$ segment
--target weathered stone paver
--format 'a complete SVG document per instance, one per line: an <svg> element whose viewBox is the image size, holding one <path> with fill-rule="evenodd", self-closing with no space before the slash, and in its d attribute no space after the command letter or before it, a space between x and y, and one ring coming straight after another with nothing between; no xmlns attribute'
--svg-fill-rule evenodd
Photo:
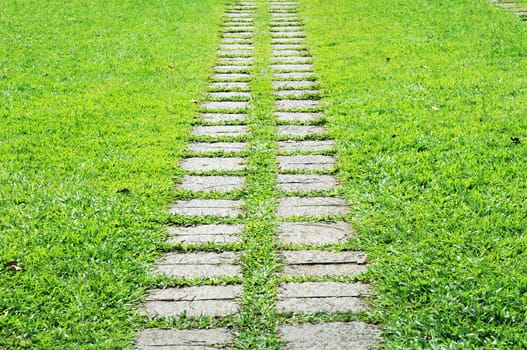
<svg viewBox="0 0 527 350"><path fill-rule="evenodd" d="M242 142L216 142L212 143L204 142L192 142L188 144L188 148L190 151L198 153L215 152L237 153L242 152L246 149L246 143Z"/></svg>
<svg viewBox="0 0 527 350"><path fill-rule="evenodd" d="M247 119L247 115L243 113L202 113L201 116L202 120L206 122L219 123L228 122L239 121L243 121Z"/></svg>
<svg viewBox="0 0 527 350"><path fill-rule="evenodd" d="M249 106L249 103L245 101L210 101L202 104L202 108L210 110L238 110L246 108Z"/></svg>
<svg viewBox="0 0 527 350"><path fill-rule="evenodd" d="M199 244L208 243L236 243L242 241L240 236L244 226L240 224L209 224L207 225L185 226L172 226L168 228L170 236L166 242L174 244L177 243Z"/></svg>
<svg viewBox="0 0 527 350"><path fill-rule="evenodd" d="M224 349L228 349L233 340L233 332L226 328L215 328L213 329L192 329L188 330L172 329L147 329L140 333L136 341L136 345L139 350L186 350L199 349L203 350Z"/></svg>
<svg viewBox="0 0 527 350"><path fill-rule="evenodd" d="M318 141L310 140L303 141L282 141L278 142L278 150L284 152L306 151L315 152L332 150L334 147L334 141L330 140L322 140Z"/></svg>
<svg viewBox="0 0 527 350"><path fill-rule="evenodd" d="M243 125L218 125L214 126L198 126L193 129L192 135L197 136L225 137L234 136L239 136L246 135L248 131L247 126Z"/></svg>
<svg viewBox="0 0 527 350"><path fill-rule="evenodd" d="M317 90L279 90L274 93L277 98L282 98L282 99L298 97L299 98L303 98L318 97L321 91Z"/></svg>
<svg viewBox="0 0 527 350"><path fill-rule="evenodd" d="M321 135L326 134L325 128L321 126L301 125L279 125L277 129L279 136L284 136L303 137L315 135Z"/></svg>
<svg viewBox="0 0 527 350"><path fill-rule="evenodd" d="M319 112L276 112L275 114L278 120L284 122L304 122L317 121L323 118L323 114Z"/></svg>
<svg viewBox="0 0 527 350"><path fill-rule="evenodd" d="M316 85L316 83L312 81L306 80L302 81L273 81L273 88L278 89L301 89L310 88Z"/></svg>
<svg viewBox="0 0 527 350"><path fill-rule="evenodd" d="M329 244L337 244L345 242L353 233L350 225L345 222L339 221L335 222L285 222L279 223L279 240L286 244L322 245Z"/></svg>
<svg viewBox="0 0 527 350"><path fill-rule="evenodd" d="M201 176L185 175L179 188L186 190L198 192L200 191L207 192L226 192L236 190L241 190L244 186L245 182L245 178L240 176Z"/></svg>
<svg viewBox="0 0 527 350"><path fill-rule="evenodd" d="M310 72L278 72L280 73L276 73L272 76L276 79L304 79L313 77L313 74Z"/></svg>
<svg viewBox="0 0 527 350"><path fill-rule="evenodd" d="M240 89L245 90L249 89L249 84L246 82L214 82L209 86L213 89Z"/></svg>
<svg viewBox="0 0 527 350"><path fill-rule="evenodd" d="M280 252L280 256L284 259L285 264L282 273L288 276L324 276L355 275L366 271L366 254L359 252L338 252L310 250L304 251L284 251Z"/></svg>
<svg viewBox="0 0 527 350"><path fill-rule="evenodd" d="M217 171L232 171L243 170L246 166L245 162L246 162L245 158L239 157L195 157L191 158L183 159L181 166L184 170L196 172Z"/></svg>
<svg viewBox="0 0 527 350"><path fill-rule="evenodd" d="M173 277L186 278L213 277L239 277L241 274L241 267L238 263L240 254L235 252L224 252L220 253L210 252L193 252L189 253L177 252L172 252L164 255L162 259L157 265L154 271L154 274L168 275Z"/></svg>
<svg viewBox="0 0 527 350"><path fill-rule="evenodd" d="M279 170L332 170L335 164L335 160L332 156L318 155L294 155L292 156L278 156L277 158L279 165Z"/></svg>
<svg viewBox="0 0 527 350"><path fill-rule="evenodd" d="M241 215L242 213L241 207L243 206L244 202L240 200L226 200L204 199L194 199L190 200L182 200L175 203L168 211L170 214L174 214L190 216L208 216L231 217L233 218Z"/></svg>
<svg viewBox="0 0 527 350"><path fill-rule="evenodd" d="M328 216L343 215L349 212L348 206L342 199L334 197L284 197L280 199L277 209L277 215L283 217L308 216Z"/></svg>
<svg viewBox="0 0 527 350"><path fill-rule="evenodd" d="M316 108L320 106L320 102L317 100L277 100L275 103L277 109L281 110L298 109L308 110L314 108Z"/></svg>
<svg viewBox="0 0 527 350"><path fill-rule="evenodd" d="M295 175L287 174L277 174L277 187L282 190L290 192L298 191L302 191L306 192L311 191L316 191L331 190L336 188L337 182L333 176L325 175L316 175L294 174Z"/></svg>

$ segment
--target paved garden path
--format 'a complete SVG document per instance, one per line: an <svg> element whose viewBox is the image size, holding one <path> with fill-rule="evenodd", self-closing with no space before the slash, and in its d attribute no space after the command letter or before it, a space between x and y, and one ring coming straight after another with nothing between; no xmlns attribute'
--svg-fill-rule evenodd
<svg viewBox="0 0 527 350"><path fill-rule="evenodd" d="M312 59L305 45L304 33L294 0L274 1L265 4L268 18L265 33L257 34L267 39L265 48L255 45L255 20L259 2L239 1L228 7L215 66L206 100L201 105L201 121L194 127L187 157L180 163L185 173L177 191L183 195L168 209L182 224L169 227L170 236L167 244L178 248L165 254L152 273L176 282L173 287L154 289L149 292L141 309L153 319L211 317L215 319L240 317L247 320L230 327L179 329L175 326L169 329L151 328L140 331L135 343L138 349L183 349L246 348L240 334L276 334L285 349L366 349L378 343L378 328L348 316L368 310L369 285L354 278L366 270L366 253L354 251L336 251L336 247L354 233L345 219L349 209L346 201L339 197L333 141L327 135L318 85L313 72ZM340 313L349 317L339 322L316 321L308 315L329 315ZM255 69L255 56L262 57L258 64L266 64L262 69Z"/></svg>

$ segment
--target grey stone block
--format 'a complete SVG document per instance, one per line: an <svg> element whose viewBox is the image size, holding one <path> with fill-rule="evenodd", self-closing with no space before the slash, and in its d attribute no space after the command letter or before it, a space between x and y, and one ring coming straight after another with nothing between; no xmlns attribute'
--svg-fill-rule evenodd
<svg viewBox="0 0 527 350"><path fill-rule="evenodd" d="M243 125L217 125L215 126L199 126L195 127L192 131L192 135L197 136L223 137L229 137L242 136L247 134L248 130L247 126Z"/></svg>
<svg viewBox="0 0 527 350"><path fill-rule="evenodd" d="M315 135L321 135L326 134L325 128L321 126L301 125L279 125L277 129L278 129L278 136L286 136L301 137Z"/></svg>
<svg viewBox="0 0 527 350"><path fill-rule="evenodd" d="M305 50L305 45L299 44L271 44L271 48L275 50L294 49L300 49ZM274 67L273 69L275 69Z"/></svg>
<svg viewBox="0 0 527 350"><path fill-rule="evenodd" d="M229 345L233 342L233 334L229 329L225 328L201 329L190 329L186 330L174 329L155 329L151 328L144 330L138 334L135 344L138 350L181 350L198 349L205 350L230 349Z"/></svg>
<svg viewBox="0 0 527 350"><path fill-rule="evenodd" d="M282 243L289 244L321 245L328 244L337 244L345 242L353 233L353 229L345 222L339 221L337 222L285 222L279 223L279 239Z"/></svg>
<svg viewBox="0 0 527 350"><path fill-rule="evenodd" d="M235 190L241 190L244 186L245 182L245 178L240 176L201 176L185 175L182 182L180 186L182 189L196 192L200 191L207 192L227 192Z"/></svg>
<svg viewBox="0 0 527 350"><path fill-rule="evenodd" d="M334 141L330 140L325 140L317 141L307 140L305 141L282 141L278 142L278 150L282 152L308 151L312 152L332 150L334 147Z"/></svg>
<svg viewBox="0 0 527 350"><path fill-rule="evenodd" d="M237 26L224 26L223 29L224 32L234 32L238 31L245 32L253 32L255 27L251 25L247 25L243 26L244 25L239 25ZM230 47L228 48L224 48L229 50L234 49L239 49L234 47ZM243 49L252 50L252 48L251 48L245 48ZM221 50L221 45L220 48Z"/></svg>
<svg viewBox="0 0 527 350"><path fill-rule="evenodd" d="M252 43L252 39L250 38L242 38L244 37L238 38L240 37L236 38L222 38L221 41L223 43L230 43L247 44Z"/></svg>
<svg viewBox="0 0 527 350"><path fill-rule="evenodd" d="M242 142L216 142L212 143L206 142L193 142L188 144L188 148L190 151L198 153L215 152L237 153L242 152L246 149L246 143Z"/></svg>
<svg viewBox="0 0 527 350"><path fill-rule="evenodd" d="M310 71L314 68L312 64L273 64L269 67L274 70L281 71Z"/></svg>
<svg viewBox="0 0 527 350"><path fill-rule="evenodd" d="M281 44L279 43L286 44L294 44L296 43L301 44L305 43L305 39L303 38L275 38L270 42L273 44Z"/></svg>
<svg viewBox="0 0 527 350"><path fill-rule="evenodd" d="M208 225L184 226L172 226L168 228L170 236L166 242L173 244L180 243L196 244L213 243L225 244L228 243L237 243L241 242L241 234L244 226L240 224L231 225L227 224L210 224Z"/></svg>
<svg viewBox="0 0 527 350"><path fill-rule="evenodd" d="M366 271L366 254L359 252L338 252L311 250L303 251L282 251L280 253L285 263L282 274L288 276L348 276L360 274Z"/></svg>
<svg viewBox="0 0 527 350"><path fill-rule="evenodd" d="M209 85L210 88L215 89L233 89L248 90L250 85L246 82L214 82Z"/></svg>
<svg viewBox="0 0 527 350"><path fill-rule="evenodd" d="M249 80L251 76L247 73L215 73L217 74L213 74L212 78L217 81L224 81L222 82L241 80Z"/></svg>
<svg viewBox="0 0 527 350"><path fill-rule="evenodd" d="M287 312L302 313L325 312L354 312L367 310L367 305L363 297L371 294L368 285L363 283L320 282L305 282L301 283L284 283L279 286L278 299L276 306L277 312L282 313Z"/></svg>
<svg viewBox="0 0 527 350"><path fill-rule="evenodd" d="M320 101L316 100L276 100L275 103L276 108L282 110L310 109L316 108L320 107Z"/></svg>
<svg viewBox="0 0 527 350"><path fill-rule="evenodd" d="M274 94L277 98L283 99L298 98L318 98L321 91L317 90L281 90L279 91L275 91Z"/></svg>
<svg viewBox="0 0 527 350"><path fill-rule="evenodd" d="M218 65L213 67L216 72L226 73L225 72L229 73L236 72L240 72L247 71L251 69L251 65Z"/></svg>
<svg viewBox="0 0 527 350"><path fill-rule="evenodd" d="M293 37L297 37L304 38L305 36L304 32L300 31L296 31L294 32L275 32L271 34L271 37L274 38Z"/></svg>
<svg viewBox="0 0 527 350"><path fill-rule="evenodd" d="M308 52L304 50L283 50L275 49L273 50L272 51L272 55L275 56L301 56L307 54Z"/></svg>
<svg viewBox="0 0 527 350"><path fill-rule="evenodd" d="M317 84L315 83L317 82L307 80L303 80L299 81L294 80L292 81L273 81L273 88L276 89L303 89L312 87Z"/></svg>
<svg viewBox="0 0 527 350"><path fill-rule="evenodd" d="M297 174L293 175L287 174L277 174L277 187L282 190L290 192L301 191L307 192L310 191L316 191L331 190L336 189L337 183L334 177L329 175L311 175Z"/></svg>
<svg viewBox="0 0 527 350"><path fill-rule="evenodd" d="M213 123L222 122L242 121L246 120L247 116L246 114L240 113L203 113L201 114L203 121L208 122L215 122Z"/></svg>
<svg viewBox="0 0 527 350"><path fill-rule="evenodd" d="M280 200L277 210L277 215L283 217L314 216L330 216L343 215L348 213L349 209L346 203L342 199L333 197L282 197Z"/></svg>
<svg viewBox="0 0 527 350"><path fill-rule="evenodd" d="M275 115L276 115L278 120L280 121L295 122L303 122L316 121L320 120L323 116L323 114L319 112L276 112Z"/></svg>
<svg viewBox="0 0 527 350"><path fill-rule="evenodd" d="M335 159L331 156L319 155L296 155L292 156L278 156L277 159L279 163L279 170L328 170L333 169L335 163Z"/></svg>
<svg viewBox="0 0 527 350"><path fill-rule="evenodd" d="M337 322L314 324L307 323L290 325L282 325L278 327L278 332L284 341L286 350L366 350L380 344L380 331L376 326L361 322L355 321L353 322Z"/></svg>
<svg viewBox="0 0 527 350"><path fill-rule="evenodd" d="M254 50L254 46L250 44L220 44L218 49L225 50ZM254 29L254 27L242 26L234 26L230 28L241 29L248 29L246 28Z"/></svg>
<svg viewBox="0 0 527 350"><path fill-rule="evenodd" d="M312 57L308 56L288 56L284 57L273 57L272 60L273 63L307 63L312 62ZM284 39L291 39L298 40L298 38L281 38Z"/></svg>
<svg viewBox="0 0 527 350"><path fill-rule="evenodd" d="M245 162L245 158L237 157L194 157L182 160L182 168L188 171L200 172L211 171L225 171L232 170L230 171L242 170L246 168Z"/></svg>
<svg viewBox="0 0 527 350"><path fill-rule="evenodd" d="M216 53L219 56L239 57L243 57L252 56L253 52L250 50L217 50Z"/></svg>
<svg viewBox="0 0 527 350"><path fill-rule="evenodd" d="M314 77L312 72L278 72L280 73L276 73L272 76L276 79L303 79L310 78Z"/></svg>
<svg viewBox="0 0 527 350"><path fill-rule="evenodd" d="M234 314L238 311L238 306L236 300L242 292L242 285L228 285L226 286L203 286L178 288L156 289L152 290L146 299L142 309L155 318L186 315L190 317L207 316L215 317L226 316Z"/></svg>
<svg viewBox="0 0 527 350"><path fill-rule="evenodd" d="M224 252L220 253L212 252L192 252L188 253L176 252L172 252L164 255L162 259L156 266L153 272L154 274L163 275L179 278L223 277L241 277L241 266L237 264L239 261L240 254L236 252Z"/></svg>
<svg viewBox="0 0 527 350"><path fill-rule="evenodd" d="M236 91L222 91L218 92L211 92L207 94L210 99L220 99L218 100L224 99L228 99L241 98L246 99L250 98L250 93L248 92Z"/></svg>
<svg viewBox="0 0 527 350"><path fill-rule="evenodd" d="M223 34L222 32L222 37L225 38L232 37L230 38L241 37L251 37L253 36L253 32L224 32Z"/></svg>
<svg viewBox="0 0 527 350"><path fill-rule="evenodd" d="M209 101L211 102L206 102L202 104L202 108L209 110L225 110L229 111L236 110L240 110L248 107L249 106L249 102L245 101Z"/></svg>
<svg viewBox="0 0 527 350"><path fill-rule="evenodd" d="M193 199L191 200L184 200L178 201L167 211L171 214L174 214L190 216L210 216L229 217L233 218L241 215L242 213L241 207L245 204L240 200L224 200L202 199Z"/></svg>

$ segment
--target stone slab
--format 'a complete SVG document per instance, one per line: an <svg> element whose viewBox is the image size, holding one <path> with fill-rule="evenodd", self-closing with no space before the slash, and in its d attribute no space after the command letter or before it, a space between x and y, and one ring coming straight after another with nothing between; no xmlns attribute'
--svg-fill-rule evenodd
<svg viewBox="0 0 527 350"><path fill-rule="evenodd" d="M281 222L278 227L279 229L279 239L282 243L287 244L315 245L334 244L344 243L353 233L352 229L346 222L340 221L335 222Z"/></svg>
<svg viewBox="0 0 527 350"><path fill-rule="evenodd" d="M235 26L224 26L223 29L224 32L238 32L236 31L245 32L251 32L253 31L255 27L251 25L237 25ZM236 49L240 49L235 47L226 47L228 48L223 48L224 49L229 50ZM250 47L245 48L240 48L242 49L252 50L254 48ZM220 49L222 49L221 45L220 44Z"/></svg>
<svg viewBox="0 0 527 350"><path fill-rule="evenodd" d="M277 215L283 217L314 216L330 216L343 215L348 213L349 209L346 203L342 199L333 197L284 197L280 199L277 209Z"/></svg>
<svg viewBox="0 0 527 350"><path fill-rule="evenodd" d="M237 57L243 57L252 56L253 52L249 50L217 50L216 53L218 56Z"/></svg>
<svg viewBox="0 0 527 350"><path fill-rule="evenodd" d="M303 141L282 141L278 142L278 150L283 152L307 151L311 152L326 151L334 149L334 140L322 140L318 141L310 140L305 140Z"/></svg>
<svg viewBox="0 0 527 350"><path fill-rule="evenodd" d="M314 77L312 72L278 72L280 73L276 73L272 76L276 79L303 79L310 78Z"/></svg>
<svg viewBox="0 0 527 350"><path fill-rule="evenodd" d="M370 295L369 286L363 283L319 282L303 282L301 283L284 283L279 286L278 291L278 300L276 304L276 310L280 313L288 312L301 313L326 312L354 312L368 310L364 297Z"/></svg>
<svg viewBox="0 0 527 350"><path fill-rule="evenodd" d="M223 122L242 121L246 120L247 116L246 114L240 113L202 113L201 116L202 116L202 120L208 122Z"/></svg>
<svg viewBox="0 0 527 350"><path fill-rule="evenodd" d="M249 92L235 91L219 91L217 92L210 92L206 95L211 99L215 99L219 100L228 99L247 99L251 96Z"/></svg>
<svg viewBox="0 0 527 350"><path fill-rule="evenodd" d="M284 57L276 57L272 59L273 64L274 63L307 63L312 62L312 57L308 56L288 56ZM295 38L293 39L297 40L299 39Z"/></svg>
<svg viewBox="0 0 527 350"><path fill-rule="evenodd" d="M325 128L321 126L301 125L279 125L277 128L278 136L285 136L302 137L316 135L322 135L326 133Z"/></svg>
<svg viewBox="0 0 527 350"><path fill-rule="evenodd" d="M245 82L214 82L208 86L212 89L226 89L230 90L233 89L248 90L249 88L249 83Z"/></svg>
<svg viewBox="0 0 527 350"><path fill-rule="evenodd" d="M223 137L231 137L242 136L247 134L248 130L247 126L243 125L215 125L213 126L199 126L195 127L192 131L192 135L197 136Z"/></svg>
<svg viewBox="0 0 527 350"><path fill-rule="evenodd" d="M337 181L333 176L327 175L284 174L277 174L277 187L281 190L289 192L302 191L306 192L313 191L318 191L331 190L335 189L337 185Z"/></svg>
<svg viewBox="0 0 527 350"><path fill-rule="evenodd" d="M220 253L212 252L191 252L187 253L177 252L171 252L165 254L160 262L156 266L153 273L159 275L164 275L179 278L192 278L215 277L241 277L241 266L238 264L240 255L238 252L224 252Z"/></svg>
<svg viewBox="0 0 527 350"><path fill-rule="evenodd" d="M185 226L172 226L168 228L169 236L167 242L171 244L183 243L192 244L217 243L223 244L230 243L237 243L241 242L241 234L244 226L240 224L209 224L207 225Z"/></svg>
<svg viewBox="0 0 527 350"><path fill-rule="evenodd" d="M318 155L294 155L292 156L278 156L277 159L279 163L279 170L328 170L333 169L335 164L335 160L332 156Z"/></svg>
<svg viewBox="0 0 527 350"><path fill-rule="evenodd" d="M180 186L181 189L197 192L201 191L204 192L216 192L220 193L227 192L235 190L240 190L244 187L245 183L245 178L240 176L203 176L185 175L182 182Z"/></svg>
<svg viewBox="0 0 527 350"><path fill-rule="evenodd" d="M254 46L250 44L220 44L218 49L225 50L254 50ZM254 29L254 27L240 26L234 26L230 28L234 28L238 29L243 28L249 28Z"/></svg>
<svg viewBox="0 0 527 350"><path fill-rule="evenodd" d="M222 37L224 38L233 37L231 38L242 37L251 37L253 36L253 32L224 32L223 34L222 32Z"/></svg>
<svg viewBox="0 0 527 350"><path fill-rule="evenodd" d="M271 33L271 37L274 38L291 37L295 37L304 38L305 36L304 32L302 31L294 31L296 32L291 31L289 32L277 32Z"/></svg>
<svg viewBox="0 0 527 350"><path fill-rule="evenodd" d="M287 49L301 49L305 50L305 45L301 44L286 44L280 43L282 44L271 44L271 48L274 49L282 50ZM275 68L273 67L273 69L277 69Z"/></svg>
<svg viewBox="0 0 527 350"><path fill-rule="evenodd" d="M298 122L304 122L315 121L320 120L323 116L323 114L319 112L276 112L275 114L278 120L280 121L284 121L291 122L291 121Z"/></svg>
<svg viewBox="0 0 527 350"><path fill-rule="evenodd" d="M277 98L283 99L296 98L318 98L321 91L317 90L296 90L290 89L292 90L285 90L275 91L274 94Z"/></svg>
<svg viewBox="0 0 527 350"><path fill-rule="evenodd" d="M286 100L279 100L275 101L275 105L277 109L285 110L289 110L294 109L292 110L301 109L311 109L320 107L320 101L316 100L290 100L284 99Z"/></svg>
<svg viewBox="0 0 527 350"><path fill-rule="evenodd" d="M135 345L138 350L180 350L199 349L203 350L226 349L230 349L229 345L232 343L234 337L232 332L226 328L200 329L157 329L152 328L144 330L138 334Z"/></svg>
<svg viewBox="0 0 527 350"><path fill-rule="evenodd" d="M235 110L240 110L248 107L249 106L249 102L245 101L209 101L211 102L206 102L202 103L202 108L209 110L226 110L230 111Z"/></svg>
<svg viewBox="0 0 527 350"><path fill-rule="evenodd" d="M310 71L314 68L312 64L271 64L271 69L279 71Z"/></svg>
<svg viewBox="0 0 527 350"><path fill-rule="evenodd" d="M305 39L303 38L276 38L271 40L271 44L289 43L293 44L294 43L298 43L300 44L305 43Z"/></svg>
<svg viewBox="0 0 527 350"><path fill-rule="evenodd" d="M214 171L232 171L241 170L245 169L246 165L245 163L246 159L241 157L193 157L191 158L187 158L183 160L181 165L184 170L197 172Z"/></svg>
<svg viewBox="0 0 527 350"><path fill-rule="evenodd" d="M307 80L294 80L290 81L273 81L272 85L274 89L303 89L310 88L316 85L317 83L313 81Z"/></svg>
<svg viewBox="0 0 527 350"><path fill-rule="evenodd" d="M225 200L203 199L193 199L191 200L184 200L178 201L167 211L171 214L174 214L190 216L208 216L229 217L234 218L243 214L241 208L244 204L244 202L240 200Z"/></svg>
<svg viewBox="0 0 527 350"><path fill-rule="evenodd" d="M216 72L242 72L247 71L251 69L251 65L218 65L213 67Z"/></svg>
<svg viewBox="0 0 527 350"><path fill-rule="evenodd" d="M306 250L302 251L285 251L279 252L285 263L282 274L288 276L350 276L359 274L366 271L366 254L358 252L337 252L313 250Z"/></svg>
<svg viewBox="0 0 527 350"><path fill-rule="evenodd" d="M286 350L343 350L347 349L352 350L368 350L375 346L380 344L380 332L377 327L363 322L354 321L352 322L337 322L314 324L309 323L288 325L282 325L278 327L278 333L284 341Z"/></svg>
<svg viewBox="0 0 527 350"><path fill-rule="evenodd" d="M234 314L238 311L238 306L236 301L242 292L242 285L229 285L223 286L200 286L177 288L157 289L151 290L142 308L151 316L155 318L186 315L190 317L207 316L215 317L226 316Z"/></svg>
<svg viewBox="0 0 527 350"><path fill-rule="evenodd" d="M244 37L238 38L240 37L236 38L222 38L221 41L223 43L252 43L252 39L250 38L242 38Z"/></svg>
<svg viewBox="0 0 527 350"><path fill-rule="evenodd" d="M306 55L309 53L305 50L295 50L291 49L287 50L287 49L282 50L278 49L274 49L273 51L272 49L272 55L275 56L301 56Z"/></svg>
<svg viewBox="0 0 527 350"><path fill-rule="evenodd" d="M246 73L215 73L217 74L213 74L212 78L217 81L224 81L222 82L241 80L247 80L251 78L250 74Z"/></svg>
<svg viewBox="0 0 527 350"><path fill-rule="evenodd" d="M188 144L188 149L193 152L200 153L215 152L236 153L243 152L246 148L246 143L242 142L212 142L214 143L206 142L193 142Z"/></svg>

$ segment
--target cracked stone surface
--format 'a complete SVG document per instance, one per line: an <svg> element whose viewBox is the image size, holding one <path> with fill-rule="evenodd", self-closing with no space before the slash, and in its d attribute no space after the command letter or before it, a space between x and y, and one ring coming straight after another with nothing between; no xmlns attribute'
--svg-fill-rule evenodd
<svg viewBox="0 0 527 350"><path fill-rule="evenodd" d="M314 152L319 151L323 151L332 150L334 147L334 141L330 140L324 140L318 141L306 140L304 141L282 141L278 142L278 150L284 152L307 151Z"/></svg>
<svg viewBox="0 0 527 350"><path fill-rule="evenodd" d="M246 80L250 79L250 74L246 73L215 73L217 74L213 74L212 78L215 80L220 81L225 81L242 80Z"/></svg>
<svg viewBox="0 0 527 350"><path fill-rule="evenodd" d="M241 234L244 226L240 224L206 224L208 225L184 226L172 226L167 229L170 235L167 242L172 244L181 243L195 244L214 243L236 243L241 242Z"/></svg>
<svg viewBox="0 0 527 350"><path fill-rule="evenodd" d="M238 310L238 306L236 300L242 292L242 285L232 285L220 286L199 286L178 288L156 289L151 291L143 305L143 309L151 316L156 318L174 316L179 316L185 313L190 317L197 317L203 315L214 317L225 316L235 314Z"/></svg>
<svg viewBox="0 0 527 350"><path fill-rule="evenodd" d="M244 202L240 200L225 200L203 199L193 199L191 200L182 200L178 201L168 210L169 214L173 214L191 216L208 216L229 217L234 218L242 214L241 208L244 204Z"/></svg>
<svg viewBox="0 0 527 350"><path fill-rule="evenodd" d="M248 90L249 88L249 83L245 82L215 82L209 85L209 87L213 89L239 89Z"/></svg>
<svg viewBox="0 0 527 350"><path fill-rule="evenodd" d="M282 190L290 192L301 191L316 191L331 190L335 189L337 185L337 181L333 176L327 175L312 175L296 174L292 175L288 174L277 174L277 187Z"/></svg>
<svg viewBox="0 0 527 350"><path fill-rule="evenodd" d="M272 64L270 69L281 71L310 71L314 68L312 64Z"/></svg>
<svg viewBox="0 0 527 350"><path fill-rule="evenodd" d="M324 312L354 312L367 310L367 305L363 297L370 295L369 286L363 283L322 282L321 282L303 282L299 283L284 283L279 286L278 299L276 306L277 312L281 313L288 312L301 313Z"/></svg>
<svg viewBox="0 0 527 350"><path fill-rule="evenodd" d="M245 101L212 101L208 102L202 103L202 108L210 110L238 110L246 108L249 106L249 102Z"/></svg>
<svg viewBox="0 0 527 350"><path fill-rule="evenodd" d="M348 213L349 209L346 203L342 199L334 197L281 197L279 203L277 210L277 215L283 217L308 216L328 216L343 215Z"/></svg>
<svg viewBox="0 0 527 350"><path fill-rule="evenodd" d="M341 221L336 222L285 222L279 223L279 240L285 244L298 244L313 245L336 244L345 242L354 232L348 223Z"/></svg>
<svg viewBox="0 0 527 350"><path fill-rule="evenodd" d="M280 98L284 99L296 97L301 98L307 98L311 97L313 98L317 98L321 91L317 90L279 90L281 91L276 91L275 90L274 95Z"/></svg>
<svg viewBox="0 0 527 350"><path fill-rule="evenodd" d="M346 349L361 350L367 350L380 343L380 332L378 328L373 325L357 321L351 322L335 322L314 324L310 323L287 325L279 325L278 332L284 341L286 350L318 350L322 349L329 350L342 350Z"/></svg>
<svg viewBox="0 0 527 350"><path fill-rule="evenodd" d="M276 89L303 89L312 87L316 85L316 82L307 80L296 81L294 80L292 81L273 81L273 88Z"/></svg>
<svg viewBox="0 0 527 350"><path fill-rule="evenodd" d="M292 156L278 156L277 159L279 163L279 169L282 170L332 170L335 164L335 160L332 156L318 155L294 155Z"/></svg>
<svg viewBox="0 0 527 350"><path fill-rule="evenodd" d="M232 343L234 337L231 331L226 328L198 329L183 330L175 329L157 329L151 328L144 330L138 334L136 341L136 347L140 350L169 350L198 349L207 350L220 349L229 349L228 345Z"/></svg>
<svg viewBox="0 0 527 350"><path fill-rule="evenodd" d="M247 116L246 114L242 113L202 113L201 116L202 116L202 120L208 122L225 122L238 121L242 121L246 120Z"/></svg>
<svg viewBox="0 0 527 350"><path fill-rule="evenodd" d="M320 102L317 100L278 100L274 102L277 109L285 110L296 109L308 109L317 108L320 106Z"/></svg>
<svg viewBox="0 0 527 350"><path fill-rule="evenodd" d="M285 121L304 122L315 121L320 120L323 116L323 114L319 112L311 112L313 113L307 112L276 112L275 114L278 120L281 121Z"/></svg>
<svg viewBox="0 0 527 350"><path fill-rule="evenodd" d="M172 252L164 255L162 259L157 265L153 273L163 275L181 278L219 277L241 277L241 266L237 264L241 253L233 252L224 252L220 253L212 252L192 252L188 253L176 252Z"/></svg>
<svg viewBox="0 0 527 350"><path fill-rule="evenodd" d="M359 252L337 252L313 250L305 250L303 251L282 251L280 254L285 263L282 274L288 276L348 276L360 274L366 271L366 254Z"/></svg>
<svg viewBox="0 0 527 350"><path fill-rule="evenodd" d="M277 128L279 136L293 136L300 137L314 135L321 135L326 133L325 128L321 126L301 125L279 125Z"/></svg>
<svg viewBox="0 0 527 350"><path fill-rule="evenodd" d="M186 190L198 192L198 191L209 192L219 192L219 193L232 191L235 190L240 190L244 187L245 183L245 178L240 176L201 176L185 175L181 184L180 188Z"/></svg>
<svg viewBox="0 0 527 350"><path fill-rule="evenodd" d="M233 170L231 171L241 170L245 169L246 165L245 164L246 159L241 157L195 157L189 158L183 160L181 165L184 170L191 171L199 172L212 171L219 170L217 171Z"/></svg>
<svg viewBox="0 0 527 350"><path fill-rule="evenodd" d="M216 126L199 126L195 127L192 131L192 135L197 136L225 137L230 137L241 136L246 135L248 131L248 127L244 125L218 125Z"/></svg>
<svg viewBox="0 0 527 350"><path fill-rule="evenodd" d="M246 149L246 143L242 142L212 142L214 143L206 142L192 142L187 146L190 151L198 153L215 152L237 153L242 152Z"/></svg>

